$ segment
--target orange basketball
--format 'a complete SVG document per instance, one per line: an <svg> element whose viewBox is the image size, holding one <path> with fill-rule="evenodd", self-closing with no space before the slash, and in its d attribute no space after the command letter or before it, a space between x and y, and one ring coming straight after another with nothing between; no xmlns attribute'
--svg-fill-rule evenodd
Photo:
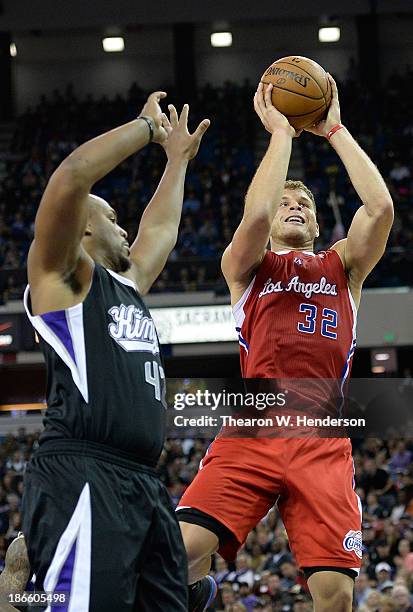
<svg viewBox="0 0 413 612"><path fill-rule="evenodd" d="M331 101L332 93L331 86L325 71L319 64L308 58L297 56L289 56L279 59L270 65L261 78L261 82L266 84L273 83L272 98L272 103L278 110L288 118L290 124L296 129L300 129L308 127L323 119L326 115Z"/></svg>

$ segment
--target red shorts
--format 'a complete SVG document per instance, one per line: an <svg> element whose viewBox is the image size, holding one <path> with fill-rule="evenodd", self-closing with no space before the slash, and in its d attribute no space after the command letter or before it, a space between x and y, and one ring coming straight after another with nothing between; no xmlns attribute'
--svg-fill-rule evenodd
<svg viewBox="0 0 413 612"><path fill-rule="evenodd" d="M361 565L361 504L354 490L354 472L350 440L343 438L245 439L218 438L213 442L201 463L199 472L180 500L178 508L195 508L216 519L232 532L233 538L226 541L218 551L228 561L233 561L248 534L276 503L287 532L291 549L300 567L333 566L358 570Z"/></svg>

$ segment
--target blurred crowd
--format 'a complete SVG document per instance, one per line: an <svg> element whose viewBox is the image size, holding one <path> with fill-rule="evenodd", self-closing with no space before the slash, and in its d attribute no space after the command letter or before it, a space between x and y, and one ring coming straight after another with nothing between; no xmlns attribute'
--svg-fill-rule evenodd
<svg viewBox="0 0 413 612"><path fill-rule="evenodd" d="M253 111L252 100L255 85L246 82L242 85L227 83L221 87L205 86L195 93L190 103L191 128L203 117L210 117L212 122L196 159L191 163L187 176L182 221L177 245L171 255L167 266L154 286L153 291L182 291L203 290L226 291L220 271L219 259L225 246L229 243L241 217L245 195L255 169L258 138L263 129ZM70 85L65 92L54 91L18 118L10 150L2 159L4 178L0 187L0 294L3 301L20 298L25 280L24 270L29 245L33 235L35 214L48 179L61 160L82 142L136 116L148 94L134 84L126 96L79 99ZM385 257L367 281L366 286L382 286L413 285L413 209L411 202L413 195L413 118L410 111L413 103L413 72L393 76L377 96L358 83L357 70L351 70L347 79L339 85L343 121L378 165L388 184L395 202L396 216ZM334 151L327 142L304 132L294 145L300 149L305 181L315 194L321 233L315 249L320 251L345 234L360 203ZM107 199L118 211L119 221L131 237L135 235L141 214L154 191L163 171L165 156L160 146L153 145L127 160L94 188L95 193ZM181 106L179 94L170 89L167 100ZM339 219L333 214L332 193L339 211Z"/></svg>
<svg viewBox="0 0 413 612"><path fill-rule="evenodd" d="M354 587L354 610L361 612L413 612L413 441L370 439L352 441L356 474L356 491L360 497L363 509L363 567ZM234 564L228 564L217 554L213 561L213 573L219 585L219 594L211 610L218 612L250 612L257 609L263 612L311 612L312 604L305 582L297 567L289 547L285 529L275 506L249 535ZM0 570L3 565L8 545L21 529L21 502L23 490L23 475L27 462L38 443L38 433L29 435L22 426L16 433L0 437ZM168 438L159 462L159 471L175 505L196 474L200 462L211 440L191 438L181 440Z"/></svg>

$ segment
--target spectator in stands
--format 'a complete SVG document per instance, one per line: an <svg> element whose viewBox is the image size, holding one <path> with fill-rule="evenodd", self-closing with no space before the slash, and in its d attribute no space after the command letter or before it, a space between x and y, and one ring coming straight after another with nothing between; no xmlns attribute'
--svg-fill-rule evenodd
<svg viewBox="0 0 413 612"><path fill-rule="evenodd" d="M246 582L240 581L239 590L239 594L240 602L244 605L247 612L252 612L255 608L256 605L259 600L257 596L252 593L252 589L250 585Z"/></svg>
<svg viewBox="0 0 413 612"><path fill-rule="evenodd" d="M392 599L396 606L396 612L413 612L412 599L410 594L408 590L405 586L400 585L396 585L392 590L391 595Z"/></svg>
<svg viewBox="0 0 413 612"><path fill-rule="evenodd" d="M282 585L280 575L273 573L269 575L267 587L268 587L268 594L270 598L272 603L277 604L285 599L285 590Z"/></svg>
<svg viewBox="0 0 413 612"><path fill-rule="evenodd" d="M365 603L369 595L373 590L370 585L368 575L362 570L359 575L355 580L354 593L354 599L356 606L360 606Z"/></svg>
<svg viewBox="0 0 413 612"><path fill-rule="evenodd" d="M293 601L292 612L312 612L313 608L311 600L307 594L301 592L294 596Z"/></svg>
<svg viewBox="0 0 413 612"><path fill-rule="evenodd" d="M380 592L382 586L387 582L391 581L391 566L385 562L381 562L376 565L375 571L377 582L377 588Z"/></svg>
<svg viewBox="0 0 413 612"><path fill-rule="evenodd" d="M227 580L230 573L227 562L222 557L217 555L215 558L215 579L218 585Z"/></svg>
<svg viewBox="0 0 413 612"><path fill-rule="evenodd" d="M407 495L406 497L406 492L403 488L397 492L397 501L392 510L390 518L393 523L398 523L402 515L405 514Z"/></svg>
<svg viewBox="0 0 413 612"><path fill-rule="evenodd" d="M23 474L26 464L22 456L21 451L15 450L12 457L6 461L6 468L16 474Z"/></svg>
<svg viewBox="0 0 413 612"><path fill-rule="evenodd" d="M403 537L399 542L397 549L398 553L394 557L394 562L397 568L400 569L402 568L413 574L413 554L411 551L411 542Z"/></svg>
<svg viewBox="0 0 413 612"><path fill-rule="evenodd" d="M201 204L200 200L196 196L194 189L189 189L188 194L183 203L183 213L196 213L200 210Z"/></svg>
<svg viewBox="0 0 413 612"><path fill-rule="evenodd" d="M378 500L376 493L370 492L367 496L367 502L363 508L363 518L367 521L374 522L378 518L382 518L389 513L382 507L384 506L379 505Z"/></svg>
<svg viewBox="0 0 413 612"><path fill-rule="evenodd" d="M396 612L396 605L390 596L386 594L386 595L381 598L380 612Z"/></svg>
<svg viewBox="0 0 413 612"><path fill-rule="evenodd" d="M281 581L282 588L285 590L292 588L297 582L297 568L293 561L285 560L280 563Z"/></svg>
<svg viewBox="0 0 413 612"><path fill-rule="evenodd" d="M393 454L391 459L388 464L392 473L395 473L397 469L402 470L407 469L410 465L412 461L412 452L406 449L406 444L404 440L400 440L397 444L396 450Z"/></svg>
<svg viewBox="0 0 413 612"><path fill-rule="evenodd" d="M21 513L17 510L10 514L9 519L9 526L7 531L5 535L5 540L9 543L16 538L18 534L21 530Z"/></svg>
<svg viewBox="0 0 413 612"><path fill-rule="evenodd" d="M144 93L137 86L124 97L97 99L90 95L81 100L68 90L41 98L37 106L27 110L17 121L0 196L0 266L13 274L24 264L37 206L46 181L58 164L80 143L103 131L108 122L121 124L131 117L132 110L144 100ZM254 170L255 118L251 106L253 86L228 83L221 87L206 86L195 92L192 106L196 114L200 109L214 117L214 126L207 137L202 154L189 171L182 226L187 218L191 218L194 235L186 242L178 245L169 266L170 278L179 283L179 262L187 256L211 258L214 270L209 277L217 284L220 277L219 253L229 242L238 221L232 212L241 210L241 203ZM410 251L413 240L413 218L410 201L413 192L410 159L413 131L406 94L411 84L411 74L398 76L400 85L395 98L389 88L384 88L379 99L375 98L375 118L370 120L372 95L353 78L340 84L343 116L351 116L361 142L370 149L389 183L396 205L397 214L385 256L368 281L367 286L413 284L413 256ZM333 228L340 229L326 201L333 187L338 202L344 201L342 226L347 230L350 219L360 204L326 143L303 137L296 142L306 162L304 179L317 195L321 235L318 244L319 249L331 245ZM149 200L163 159L152 149L119 167L101 186L101 195L118 204L120 220L132 235L139 219L128 219L128 200ZM400 125L388 114L402 94L407 106L398 110ZM207 226L199 240L197 234L208 218L217 222L218 237ZM196 274L189 271L189 281L197 283ZM15 285L22 291L22 286L18 280ZM149 166L154 169L154 174L147 171Z"/></svg>
<svg viewBox="0 0 413 612"><path fill-rule="evenodd" d="M268 569L272 571L279 569L280 565L283 561L290 560L291 556L288 550L288 543L286 538L282 536L274 536L271 545L271 555L268 559L264 565L264 569Z"/></svg>
<svg viewBox="0 0 413 612"><path fill-rule="evenodd" d="M359 608L359 612L379 612L382 599L382 595L376 590L372 590L367 597L364 603Z"/></svg>
<svg viewBox="0 0 413 612"><path fill-rule="evenodd" d="M252 587L254 583L254 573L250 566L250 556L242 552L239 553L235 562L235 570L228 575L227 580L230 582L243 582L247 584Z"/></svg>
<svg viewBox="0 0 413 612"><path fill-rule="evenodd" d="M390 553L390 545L388 541L384 538L379 540L376 544L376 548L374 552L371 556L372 562L378 564L383 562L388 564L392 567L394 563L393 559Z"/></svg>
<svg viewBox="0 0 413 612"><path fill-rule="evenodd" d="M398 159L394 163L393 167L390 171L389 175L392 181L398 186L403 184L407 184L408 180L412 177L409 169L406 164L402 164Z"/></svg>
<svg viewBox="0 0 413 612"><path fill-rule="evenodd" d="M235 594L231 586L229 585L225 585L220 592L221 600L223 605L223 609L226 611L230 609L229 606L233 605L236 601Z"/></svg>
<svg viewBox="0 0 413 612"><path fill-rule="evenodd" d="M378 468L374 459L368 458L364 460L363 473L359 479L358 477L358 485L365 490L363 491L367 494L371 491L375 493L378 496L388 495L393 490L393 484L389 474L381 468Z"/></svg>
<svg viewBox="0 0 413 612"><path fill-rule="evenodd" d="M248 538L244 550L239 554L236 566L229 566L219 555L215 556L215 575L220 588L220 594L217 599L217 612L240 609L273 612L311 612L312 606L302 589L277 510L273 509L258 525ZM413 612L411 597L413 574L413 515L403 512L397 517L393 511L399 506L407 507L412 495L407 486L396 493L398 497L390 496L390 506L391 514L387 517L373 486L365 497L372 520L363 524L364 552L364 567L355 582L355 612ZM20 464L28 459L39 435L33 435L22 429L16 435L6 434L0 441L0 570L9 541L19 528L21 499L23 492ZM183 440L170 438L166 442L162 456L161 477L167 484L175 502L193 474L192 468L205 453L209 441L194 438ZM370 482L372 471L367 459L382 457L382 471L392 463L394 457L404 453L402 445L390 441L370 439L360 443L354 452L355 462L358 466L358 481ZM403 445L405 450L411 451L412 443L406 440ZM180 383L184 390L191 389L190 382ZM382 507L383 513L377 511L377 506ZM364 494L364 489L359 488L359 492ZM411 470L410 464L404 469ZM232 574L230 583L227 579Z"/></svg>

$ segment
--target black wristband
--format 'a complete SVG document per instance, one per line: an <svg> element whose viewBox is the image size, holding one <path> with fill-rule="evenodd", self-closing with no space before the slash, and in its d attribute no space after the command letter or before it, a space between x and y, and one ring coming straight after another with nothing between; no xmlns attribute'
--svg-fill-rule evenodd
<svg viewBox="0 0 413 612"><path fill-rule="evenodd" d="M154 123L152 118L147 116L142 116L142 115L137 117L138 121L140 119L145 121L148 126L149 130L149 142L148 144L152 142L154 135Z"/></svg>

